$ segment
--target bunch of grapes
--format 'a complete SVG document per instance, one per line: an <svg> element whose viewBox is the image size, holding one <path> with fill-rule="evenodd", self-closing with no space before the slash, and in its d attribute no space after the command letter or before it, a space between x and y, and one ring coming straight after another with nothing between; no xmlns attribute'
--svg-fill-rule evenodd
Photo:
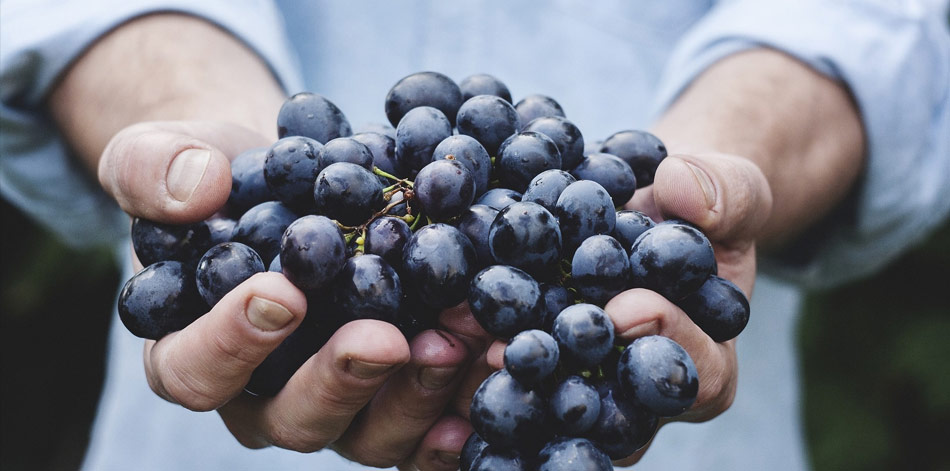
<svg viewBox="0 0 950 471"><path fill-rule="evenodd" d="M595 146L586 146L583 136L552 97L529 95L514 105L506 85L490 75L472 75L458 84L439 73L423 72L407 76L394 85L385 98L385 114L394 127L376 125L354 135L342 111L320 94L298 93L285 102L278 115L279 140L269 147L247 150L232 161L232 190L226 207L206 222L175 226L136 218L132 227L133 247L145 268L128 281L119 296L119 316L132 334L154 340L188 325L244 280L264 270L281 272L310 299L306 319L255 371L245 389L255 395L274 395L341 325L360 318L392 322L409 338L436 325L439 311L465 302L486 332L509 342L504 352L505 368L487 377L474 395L470 415L475 432L466 443L461 460L462 470L513 469L570 470L611 469L610 460L629 456L651 439L660 419L687 411L697 397L698 379L695 365L682 347L661 335L640 338L627 345L615 345L614 327L602 306L619 292L636 287L652 289L678 305L716 342L737 336L748 321L749 305L741 290L718 275L712 245L699 229L682 220L655 222L641 212L619 209L639 188L649 185L666 149L656 137L644 131L619 131Z"/></svg>

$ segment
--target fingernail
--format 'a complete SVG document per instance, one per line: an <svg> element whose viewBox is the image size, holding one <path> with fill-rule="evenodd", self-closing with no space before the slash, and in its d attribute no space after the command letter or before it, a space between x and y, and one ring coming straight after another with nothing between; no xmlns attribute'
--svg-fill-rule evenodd
<svg viewBox="0 0 950 471"><path fill-rule="evenodd" d="M655 335L659 333L659 327L660 329L659 321L655 320L635 326L623 332L619 337L626 340L630 340L650 335Z"/></svg>
<svg viewBox="0 0 950 471"><path fill-rule="evenodd" d="M270 332L279 330L286 326L292 321L294 316L290 311L280 304L269 300L256 297L252 297L248 303L246 313L249 322L256 327L264 331Z"/></svg>
<svg viewBox="0 0 950 471"><path fill-rule="evenodd" d="M168 190L173 198L183 202L189 199L199 184L210 161L211 151L204 149L190 148L182 151L175 156L169 168L166 181Z"/></svg>
<svg viewBox="0 0 950 471"><path fill-rule="evenodd" d="M439 451L434 454L438 460L448 465L453 466L458 466L460 459L460 455L458 454L445 451Z"/></svg>
<svg viewBox="0 0 950 471"><path fill-rule="evenodd" d="M360 360L350 359L346 370L355 376L362 379L372 379L380 376L392 369L394 365L390 364L385 364L366 362Z"/></svg>
<svg viewBox="0 0 950 471"><path fill-rule="evenodd" d="M715 188L708 174L699 167L684 161L686 165L693 174L703 191L707 207L711 208L715 205L716 199L716 193Z"/></svg>
<svg viewBox="0 0 950 471"><path fill-rule="evenodd" d="M420 370L418 374L418 382L425 388L431 390L438 390L448 385L454 378L459 369L456 367L425 367Z"/></svg>

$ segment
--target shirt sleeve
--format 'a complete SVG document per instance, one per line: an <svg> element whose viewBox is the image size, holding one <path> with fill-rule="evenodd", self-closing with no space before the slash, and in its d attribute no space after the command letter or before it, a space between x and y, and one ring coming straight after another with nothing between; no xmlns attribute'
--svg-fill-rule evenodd
<svg viewBox="0 0 950 471"><path fill-rule="evenodd" d="M762 270L811 288L824 287L866 275L880 268L937 227L950 211L950 35L947 30L947 1L900 1L797 0L779 1L739 0L718 3L681 41L668 62L654 110L661 113L708 66L730 54L756 47L772 47L799 59L820 73L846 83L856 100L867 138L868 162L851 200L788 250L760 260Z"/></svg>
<svg viewBox="0 0 950 471"><path fill-rule="evenodd" d="M136 17L155 12L178 12L203 18L236 36L263 58L286 91L301 89L299 69L284 34L282 18L272 2L251 0L163 1L151 0L110 0L75 2L44 0L4 0L0 33L0 187L0 194L71 245L76 246L111 243L128 233L128 221L115 204L100 188L94 177L73 157L44 108L45 100L59 78L78 57L99 38L118 26Z"/></svg>

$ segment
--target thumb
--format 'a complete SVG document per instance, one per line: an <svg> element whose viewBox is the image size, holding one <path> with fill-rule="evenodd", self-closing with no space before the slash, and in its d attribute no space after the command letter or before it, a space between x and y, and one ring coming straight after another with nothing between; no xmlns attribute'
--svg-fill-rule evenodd
<svg viewBox="0 0 950 471"><path fill-rule="evenodd" d="M657 170L654 185L654 199L658 209L664 218L681 218L699 226L710 239L725 244L751 242L755 239L769 218L772 206L772 196L768 182L761 170L749 159L725 154L673 155L663 160Z"/></svg>
<svg viewBox="0 0 950 471"><path fill-rule="evenodd" d="M266 138L239 126L225 123L224 122L146 122L127 127L115 135L107 145L99 162L98 174L101 185L119 204L130 215L167 223L178 224L197 221L211 216L225 204L230 192L231 176L229 159L247 148L268 144Z"/></svg>

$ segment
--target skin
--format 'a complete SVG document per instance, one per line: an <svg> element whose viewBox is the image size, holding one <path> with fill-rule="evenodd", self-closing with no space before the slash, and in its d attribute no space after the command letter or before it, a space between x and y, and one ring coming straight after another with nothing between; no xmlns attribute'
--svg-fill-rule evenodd
<svg viewBox="0 0 950 471"><path fill-rule="evenodd" d="M160 397L196 411L217 410L236 440L251 448L274 446L310 452L327 447L363 464L425 470L456 469L460 450L471 429L466 419L471 398L481 381L502 364L503 344L491 340L463 306L446 310L439 319L443 332L428 331L408 344L394 326L376 321L357 321L344 327L296 373L275 398L255 398L241 392L251 372L301 321L306 311L306 297L281 275L264 272L243 283L192 325L157 342L145 342L144 364L150 386ZM286 96L263 62L232 36L200 20L170 13L138 18L110 32L76 62L50 96L49 109L77 155L97 174L103 187L128 214L170 223L197 221L210 216L226 201L230 188L229 160L244 149L276 141L276 113ZM761 49L731 56L712 66L687 89L652 129L674 154L660 165L654 186L639 190L628 205L656 217L681 217L699 225L715 244L720 274L752 294L756 245L779 247L834 206L854 184L863 163L864 139L856 110L845 89L779 52ZM632 289L617 296L606 306L624 343L644 335L665 334L684 346L697 364L701 387L695 406L676 420L705 421L728 409L734 396L737 376L735 342L715 343L690 322L683 312L654 292ZM626 465L638 460L643 451L617 464Z"/></svg>

